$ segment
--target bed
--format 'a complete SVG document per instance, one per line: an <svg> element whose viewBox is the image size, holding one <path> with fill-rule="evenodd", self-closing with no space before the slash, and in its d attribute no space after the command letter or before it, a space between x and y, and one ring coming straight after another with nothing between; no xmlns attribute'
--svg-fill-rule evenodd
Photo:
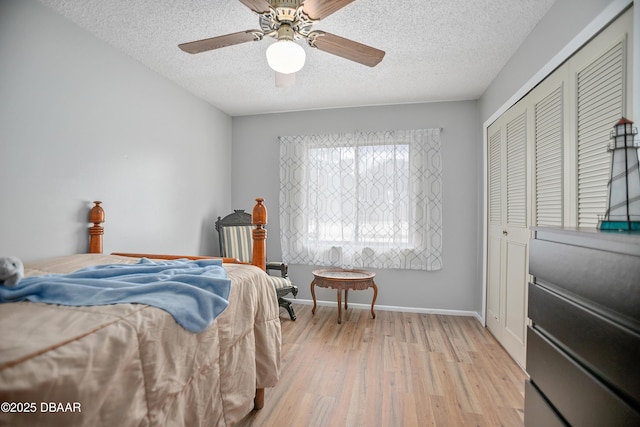
<svg viewBox="0 0 640 427"><path fill-rule="evenodd" d="M147 304L125 303L94 306L66 306L25 301L0 304L0 404L0 426L75 425L108 426L220 426L233 425L253 409L264 405L264 387L274 387L279 380L281 334L277 298L264 270L264 258L266 211L260 198L255 208L254 265L240 264L231 259L224 259L222 265L230 282L228 305L203 332L188 332L165 310ZM25 264L25 278L39 275L69 273L85 267L133 265L143 262L160 263L187 258L194 262L211 257L185 257L174 255L125 254L101 254L104 212L98 202L90 213L90 252Z"/></svg>

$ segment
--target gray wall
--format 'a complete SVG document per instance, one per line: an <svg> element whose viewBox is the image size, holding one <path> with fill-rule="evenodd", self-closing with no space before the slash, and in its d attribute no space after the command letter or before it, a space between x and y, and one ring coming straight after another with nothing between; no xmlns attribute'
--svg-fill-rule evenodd
<svg viewBox="0 0 640 427"><path fill-rule="evenodd" d="M118 251L212 254L217 253L217 237L213 227L214 216L230 209L231 118L79 28L35 1L1 0L0 5L0 180L2 184L2 201L0 207L0 256L14 255L27 260L87 251L87 214L92 200L101 200L106 211L105 252Z"/></svg>
<svg viewBox="0 0 640 427"><path fill-rule="evenodd" d="M549 11L538 24L493 81L479 100L480 116L482 124L489 119L503 104L532 78L586 27L606 9L615 4L624 6L632 0L557 0Z"/></svg>
<svg viewBox="0 0 640 427"><path fill-rule="evenodd" d="M476 189L480 173L477 160L481 155L481 140L477 131L480 126L476 101L451 102L311 111L239 117L233 118L232 203L235 208L251 209L254 197L263 197L268 210L267 258L272 261L280 258L278 198L279 194L279 148L277 136L284 135L330 133L360 130L392 130L442 127L443 183L443 269L435 272L403 270L376 270L379 293L376 305L426 309L479 312L481 308L481 266L479 260L481 234L477 219L481 213L481 196ZM299 299L311 299L309 285L315 265L290 265L291 278L300 288ZM359 303L370 303L372 291L353 292L348 300ZM319 289L316 297L321 300L335 301L335 291Z"/></svg>

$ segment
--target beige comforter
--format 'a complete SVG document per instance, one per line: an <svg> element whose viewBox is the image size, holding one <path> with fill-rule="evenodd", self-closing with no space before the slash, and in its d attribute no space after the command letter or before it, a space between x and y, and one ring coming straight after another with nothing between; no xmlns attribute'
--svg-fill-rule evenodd
<svg viewBox="0 0 640 427"><path fill-rule="evenodd" d="M281 336L276 292L261 269L248 265L223 264L232 282L228 307L204 333L196 334L186 331L165 311L142 304L124 304L90 307L70 307L27 302L0 304L0 425L15 426L85 425L90 426L201 426L232 425L252 409L255 389L274 386L279 378ZM89 265L117 263L136 263L137 259L105 255L84 254L26 265L26 275L70 272Z"/></svg>

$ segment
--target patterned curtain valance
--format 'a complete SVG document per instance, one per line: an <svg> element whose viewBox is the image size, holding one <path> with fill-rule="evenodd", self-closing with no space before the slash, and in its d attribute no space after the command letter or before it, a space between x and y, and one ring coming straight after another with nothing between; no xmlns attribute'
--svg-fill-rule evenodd
<svg viewBox="0 0 640 427"><path fill-rule="evenodd" d="M440 128L416 130L280 137L280 223L283 258L287 263L329 266L437 270L442 268L441 173Z"/></svg>

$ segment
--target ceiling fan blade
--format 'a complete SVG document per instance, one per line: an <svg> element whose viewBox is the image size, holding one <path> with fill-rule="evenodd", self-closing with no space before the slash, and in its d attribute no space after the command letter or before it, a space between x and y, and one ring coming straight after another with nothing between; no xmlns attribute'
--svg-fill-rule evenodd
<svg viewBox="0 0 640 427"><path fill-rule="evenodd" d="M319 20L326 17L354 1L355 0L305 0L303 4L303 12L313 20Z"/></svg>
<svg viewBox="0 0 640 427"><path fill-rule="evenodd" d="M256 30L248 30L216 37L191 42L183 43L178 46L180 49L188 53L194 54L247 42L261 40L263 35L262 31Z"/></svg>
<svg viewBox="0 0 640 427"><path fill-rule="evenodd" d="M320 31L315 31L309 34L308 39L309 45L322 51L336 55L344 58L353 61L372 67L381 62L386 52L381 50L338 36Z"/></svg>
<svg viewBox="0 0 640 427"><path fill-rule="evenodd" d="M242 3L247 7L259 14L262 14L270 11L270 3L266 0L238 0Z"/></svg>

